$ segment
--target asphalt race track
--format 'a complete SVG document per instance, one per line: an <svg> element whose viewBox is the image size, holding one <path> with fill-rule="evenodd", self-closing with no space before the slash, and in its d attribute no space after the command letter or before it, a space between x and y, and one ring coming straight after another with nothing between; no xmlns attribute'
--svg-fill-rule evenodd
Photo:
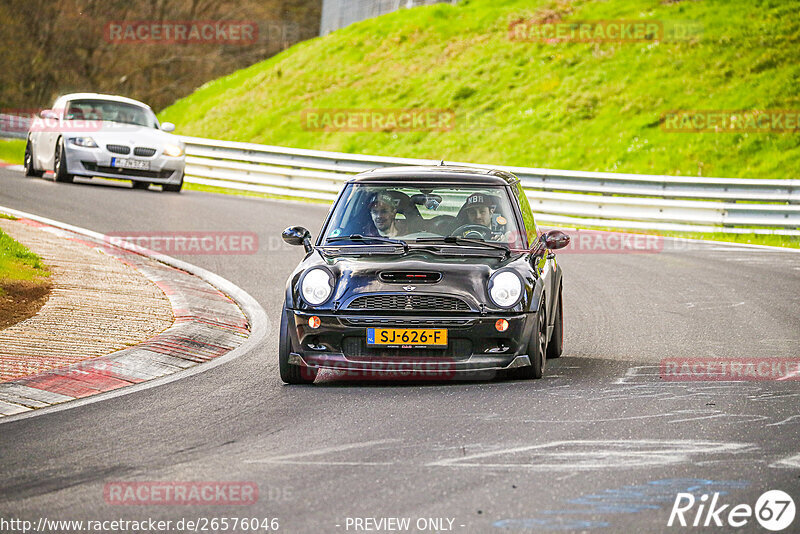
<svg viewBox="0 0 800 534"><path fill-rule="evenodd" d="M0 169L0 204L100 232L153 231L247 231L259 234L260 251L252 255L176 255L235 282L262 304L273 324L266 342L239 358L211 370L166 385L67 410L0 425L0 517L67 519L165 519L229 517L279 518L281 532L353 532L346 518L450 518L453 532L502 532L519 530L594 530L610 532L668 532L682 529L666 526L678 492L719 493L720 504L754 504L764 491L778 489L800 497L800 392L796 381L664 382L657 376L663 358L800 358L800 253L708 244L650 254L559 254L564 269L565 355L549 363L544 380L435 383L354 383L326 373L311 387L285 387L277 369L277 325L287 276L302 256L302 248L282 245L279 232L288 225L304 224L316 235L328 207L190 192L178 195L130 189L130 184L93 181L66 185ZM259 502L250 506L111 506L104 499L104 485L116 481L253 481L259 485ZM753 517L742 532L763 531Z"/></svg>

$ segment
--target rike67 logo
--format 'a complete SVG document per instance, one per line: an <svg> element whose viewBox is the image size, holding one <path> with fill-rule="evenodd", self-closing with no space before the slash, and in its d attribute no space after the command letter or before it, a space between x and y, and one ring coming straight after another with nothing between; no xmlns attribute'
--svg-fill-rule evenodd
<svg viewBox="0 0 800 534"><path fill-rule="evenodd" d="M670 514L667 526L698 527L727 527L740 528L751 523L753 517L764 528L771 531L782 531L793 523L796 511L793 499L786 493L780 490L770 490L760 496L753 507L748 504L741 504L733 505L720 503L720 493L716 492L712 495L702 494L698 499L692 493L678 493Z"/></svg>

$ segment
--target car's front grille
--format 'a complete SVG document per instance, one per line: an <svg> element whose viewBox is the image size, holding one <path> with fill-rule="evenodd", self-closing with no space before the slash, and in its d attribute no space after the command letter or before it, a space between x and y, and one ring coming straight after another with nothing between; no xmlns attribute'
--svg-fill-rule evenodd
<svg viewBox="0 0 800 534"><path fill-rule="evenodd" d="M81 161L82 164L87 171L94 172L99 172L124 176L129 176L149 178L167 179L176 171L172 170L152 171L148 170L130 169L119 168L107 166L100 166L95 163L86 161Z"/></svg>
<svg viewBox="0 0 800 534"><path fill-rule="evenodd" d="M136 156L147 157L151 157L156 153L156 149L152 148L142 147L137 147L134 149L134 153Z"/></svg>
<svg viewBox="0 0 800 534"><path fill-rule="evenodd" d="M130 148L124 145L110 144L106 145L107 150L113 153L126 155L130 153Z"/></svg>
<svg viewBox="0 0 800 534"><path fill-rule="evenodd" d="M376 294L362 296L355 299L348 305L348 309L355 310L393 310L426 311L470 311L469 305L459 298L447 296L413 294Z"/></svg>
<svg viewBox="0 0 800 534"><path fill-rule="evenodd" d="M432 349L412 348L408 349L376 347L367 347L365 337L350 336L342 338L342 352L348 359L367 358L441 358L464 359L471 357L472 351L472 343L469 339L455 338L450 339L446 349Z"/></svg>

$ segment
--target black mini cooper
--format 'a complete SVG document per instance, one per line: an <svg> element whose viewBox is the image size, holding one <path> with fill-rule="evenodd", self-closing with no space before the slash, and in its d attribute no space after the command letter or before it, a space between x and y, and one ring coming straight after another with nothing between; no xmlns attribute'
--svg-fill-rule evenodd
<svg viewBox="0 0 800 534"><path fill-rule="evenodd" d="M450 166L385 168L362 173L347 181L330 212L314 245L307 229L293 226L282 232L286 243L304 246L307 254L288 280L280 328L279 365L282 381L292 384L313 382L320 369L335 369L362 378L446 379L500 375L515 378L541 378L547 359L561 356L563 339L562 272L552 251L568 245L569 236L557 230L542 234L538 232L531 209L519 180L509 172Z"/></svg>

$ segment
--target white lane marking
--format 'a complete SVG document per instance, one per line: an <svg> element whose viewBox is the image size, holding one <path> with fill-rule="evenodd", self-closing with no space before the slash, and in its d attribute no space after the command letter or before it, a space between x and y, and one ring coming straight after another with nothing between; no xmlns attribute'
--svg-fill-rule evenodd
<svg viewBox="0 0 800 534"><path fill-rule="evenodd" d="M669 417L675 415L674 413L662 413L656 414L610 418L571 419L548 420L542 419L537 419L531 420L527 419L522 422L526 423L559 424L576 424L587 423L591 424L601 422L606 422L625 421L639 419L646 419L664 417Z"/></svg>
<svg viewBox="0 0 800 534"><path fill-rule="evenodd" d="M580 473L576 472L573 472L561 477L556 478L556 481L559 482L576 476Z"/></svg>
<svg viewBox="0 0 800 534"><path fill-rule="evenodd" d="M747 301L741 301L736 303L724 304L717 304L706 306L700 307L696 304L691 302L686 303L686 307L689 309L695 309L698 311L704 311L720 309L738 307L744 305Z"/></svg>
<svg viewBox="0 0 800 534"><path fill-rule="evenodd" d="M777 379L779 381L783 381L793 379L798 376L800 376L800 367L793 372L786 375Z"/></svg>
<svg viewBox="0 0 800 534"><path fill-rule="evenodd" d="M682 423L695 421L723 417L727 417L729 414L719 413L714 414L710 414L702 416L697 417L689 418L674 420L669 421L670 424L678 423Z"/></svg>
<svg viewBox="0 0 800 534"><path fill-rule="evenodd" d="M577 440L573 441L557 441L544 444L510 448L453 458L448 458L425 464L430 467L451 467L521 469L536 471L568 471L639 467L673 464L688 461L692 455L725 453L730 454L742 452L752 448L752 444L682 440ZM528 453L527 461L489 462L481 461L502 456L518 457L524 453Z"/></svg>
<svg viewBox="0 0 800 534"><path fill-rule="evenodd" d="M740 423L762 421L771 419L767 416L754 414L731 414L720 412L703 416L668 421L669 424L690 422L694 421L719 418L732 419L736 419L735 423ZM732 423L735 421L727 421Z"/></svg>
<svg viewBox="0 0 800 534"><path fill-rule="evenodd" d="M630 384L629 380L647 376L661 376L661 366L635 366L627 369L624 376L615 380L613 384ZM653 370L657 370L657 372L653 373L642 371Z"/></svg>
<svg viewBox="0 0 800 534"><path fill-rule="evenodd" d="M792 393L772 392L768 392L757 396L753 395L746 397L750 400L757 401L772 401L777 399L780 400L785 399L791 397L795 397L800 396L800 393Z"/></svg>
<svg viewBox="0 0 800 534"><path fill-rule="evenodd" d="M797 469L800 468L800 454L779 460L769 465L769 467L776 468L793 468Z"/></svg>
<svg viewBox="0 0 800 534"><path fill-rule="evenodd" d="M774 258L767 256L755 259L751 257L747 258L739 257L729 258L722 258L722 261L729 262L735 262L746 263L754 265L769 265L774 263L773 260Z"/></svg>
<svg viewBox="0 0 800 534"><path fill-rule="evenodd" d="M562 423L565 424L588 424L645 419L662 418L681 416L686 418L667 421L670 423L685 422L718 417L739 418L749 418L750 421L754 421L770 419L766 416L751 414L728 414L717 410L711 413L707 410L676 410L678 411L664 413L608 418L570 419L548 420L544 419L532 420L527 419L522 422L527 423L556 424Z"/></svg>
<svg viewBox="0 0 800 534"><path fill-rule="evenodd" d="M346 444L296 453L253 460L245 460L244 463L319 463L329 465L333 464L350 465L358 465L362 462L349 462L323 461L322 462L304 461L300 462L295 459L306 457L345 451L360 448L365 448L380 444L395 443L399 441L398 439L384 439ZM366 465L388 465L388 463L381 463L371 464L367 462Z"/></svg>
<svg viewBox="0 0 800 534"><path fill-rule="evenodd" d="M290 465L305 465L328 466L387 466L394 465L394 462L363 462L355 461L351 462L343 461L313 461L291 460L282 460L270 461L266 460L245 461L245 463L249 463Z"/></svg>
<svg viewBox="0 0 800 534"><path fill-rule="evenodd" d="M699 380L663 380L660 366L635 366L627 369L624 376L615 379L612 384L647 388L658 385L660 389L670 386L689 388L694 387L700 387L704 389L717 388L721 389L734 388L740 393L747 389L760 391L759 386L746 385L747 381L742 379L720 380L715 379L707 381ZM775 380L787 380L800 376L800 368L792 373ZM627 390L620 390L620 398L624 398L628 395ZM642 372L644 371L658 369L658 372ZM647 377L660 377L657 381ZM636 380L643 377L641 381Z"/></svg>
<svg viewBox="0 0 800 534"><path fill-rule="evenodd" d="M709 246L701 250L710 251L737 252L751 251L750 249L745 248L737 246L724 247L716 246Z"/></svg>
<svg viewBox="0 0 800 534"><path fill-rule="evenodd" d="M786 424L796 419L800 419L800 415L793 415L779 422L775 423L771 423L765 426L777 426Z"/></svg>

